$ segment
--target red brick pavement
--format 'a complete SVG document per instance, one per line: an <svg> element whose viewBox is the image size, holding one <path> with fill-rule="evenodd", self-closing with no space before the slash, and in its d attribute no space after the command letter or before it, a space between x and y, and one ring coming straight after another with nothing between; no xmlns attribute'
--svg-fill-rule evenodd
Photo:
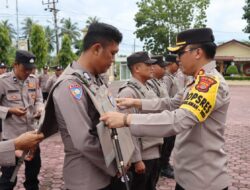
<svg viewBox="0 0 250 190"><path fill-rule="evenodd" d="M250 86L231 86L231 97L232 97L227 120L227 127L225 135L226 139L226 144L225 148L228 154L229 161L228 168L229 173L232 177L231 184L229 190L245 190L250 189L250 100L249 96L250 92ZM41 190L58 190L63 188L62 169L64 152L63 154L63 147L59 135L56 135L45 141L41 144L42 158L42 167L39 178L41 185ZM157 188L159 190L174 190L175 184L174 180L170 180L166 178L160 178ZM14 189L19 190L23 190L22 182L24 181L23 166L19 173L19 177L17 187Z"/></svg>

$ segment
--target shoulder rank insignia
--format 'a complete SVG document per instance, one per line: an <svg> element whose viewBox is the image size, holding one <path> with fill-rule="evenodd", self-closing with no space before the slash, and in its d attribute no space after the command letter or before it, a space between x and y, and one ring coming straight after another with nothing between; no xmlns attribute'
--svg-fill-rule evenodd
<svg viewBox="0 0 250 190"><path fill-rule="evenodd" d="M83 93L82 88L80 85L76 84L71 84L70 86L69 84L69 89L72 95L75 99L80 100L81 98Z"/></svg>
<svg viewBox="0 0 250 190"><path fill-rule="evenodd" d="M213 78L206 76L200 76L198 80L199 80L197 85L195 86L196 90L200 91L201 92L208 92L210 87L218 82Z"/></svg>

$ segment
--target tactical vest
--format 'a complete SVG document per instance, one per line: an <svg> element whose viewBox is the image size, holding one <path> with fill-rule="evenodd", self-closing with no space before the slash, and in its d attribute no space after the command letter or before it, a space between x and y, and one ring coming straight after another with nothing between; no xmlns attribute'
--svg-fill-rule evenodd
<svg viewBox="0 0 250 190"><path fill-rule="evenodd" d="M148 99L157 98L157 97L152 89L150 89L145 86L145 88L142 87L140 83L139 85L136 81L128 81L117 91L120 92L125 88L128 87L134 90L141 100L142 99ZM142 151L148 149L152 147L159 146L163 144L163 138L149 137L141 137L143 138L138 138L141 144Z"/></svg>
<svg viewBox="0 0 250 190"><path fill-rule="evenodd" d="M45 112L43 115L43 120L40 124L40 131L44 133L45 137L47 137L53 134L58 131L58 127L55 118L55 113L53 99L52 94L55 89L61 82L65 80L72 79L79 83L86 90L87 94L92 101L96 109L100 115L106 112L111 111L116 111L116 106L112 96L109 92L106 85L99 86L94 84L89 81L86 75L88 73L83 73L83 71L79 70L72 69L70 65L69 65L62 74L52 88L49 94L48 99L45 106ZM117 155L116 149L111 138L111 130L103 125L103 121L96 126L98 138L99 138L103 153L105 162L108 168L115 158L118 162L116 155ZM124 127L117 129L118 137L120 144L123 157L124 161L124 165L128 164L132 156L134 150L134 146L131 135L129 129Z"/></svg>
<svg viewBox="0 0 250 190"><path fill-rule="evenodd" d="M167 97L165 96L169 96L168 95L167 89L163 89L163 87L161 85L159 80L155 79L150 79L152 80L148 80L146 84L148 86L154 91L157 96L157 97L162 98Z"/></svg>

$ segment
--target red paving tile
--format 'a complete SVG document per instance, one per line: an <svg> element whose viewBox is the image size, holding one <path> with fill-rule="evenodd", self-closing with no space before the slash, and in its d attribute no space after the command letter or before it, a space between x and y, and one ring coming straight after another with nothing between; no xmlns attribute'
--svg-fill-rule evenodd
<svg viewBox="0 0 250 190"><path fill-rule="evenodd" d="M249 96L250 92L250 86L231 86L230 88L231 98L232 96L227 121L227 128L225 133L226 141L225 148L228 154L229 163L228 164L228 171L232 178L231 183L229 190L250 190L250 118L250 100ZM56 135L45 141L41 143L42 166L41 171L39 177L41 186L40 190L56 190L63 189L62 169L64 156L62 143L59 135ZM174 180L172 180L165 178L160 178L159 182L157 186L157 190L174 190L175 184ZM15 190L22 190L24 189L22 184L24 180L23 169L23 165L19 172L19 176L18 183Z"/></svg>

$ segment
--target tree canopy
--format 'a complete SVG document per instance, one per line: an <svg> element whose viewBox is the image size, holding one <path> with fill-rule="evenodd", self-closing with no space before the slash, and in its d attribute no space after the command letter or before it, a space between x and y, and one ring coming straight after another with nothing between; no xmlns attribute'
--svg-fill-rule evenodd
<svg viewBox="0 0 250 190"><path fill-rule="evenodd" d="M39 69L43 67L47 62L48 52L48 45L43 27L37 24L33 24L31 30L30 37L31 51L33 52L36 57L36 65L37 65Z"/></svg>
<svg viewBox="0 0 250 190"><path fill-rule="evenodd" d="M247 24L247 26L242 30L246 33L250 33L250 0L246 0L245 3L246 1L246 5L243 7L244 13L242 18L246 20ZM250 35L249 38L250 40Z"/></svg>
<svg viewBox="0 0 250 190"><path fill-rule="evenodd" d="M62 46L57 56L57 60L58 64L63 66L64 68L69 64L75 59L76 59L76 55L72 52L71 47L71 40L67 34L66 33L63 37L62 42Z"/></svg>
<svg viewBox="0 0 250 190"><path fill-rule="evenodd" d="M10 63L9 51L11 47L11 41L9 33L9 30L5 27L1 25L0 26L0 62L4 62L5 63L10 64Z"/></svg>
<svg viewBox="0 0 250 190"><path fill-rule="evenodd" d="M135 16L136 25L137 29L135 33L138 38L144 42L144 49L152 53L156 54L163 53L169 45L175 44L176 36L178 32L191 28L198 28L205 27L206 19L206 10L210 2L210 0L151 0L142 0L136 3L139 9L138 13Z"/></svg>

